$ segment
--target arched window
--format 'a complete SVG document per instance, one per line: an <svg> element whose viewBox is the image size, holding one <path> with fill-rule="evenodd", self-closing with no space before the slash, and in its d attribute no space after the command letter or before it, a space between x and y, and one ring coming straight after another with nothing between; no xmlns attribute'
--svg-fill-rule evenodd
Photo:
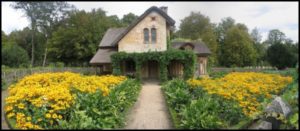
<svg viewBox="0 0 300 131"><path fill-rule="evenodd" d="M144 31L144 42L145 44L149 43L149 29L145 28L144 28L143 33Z"/></svg>
<svg viewBox="0 0 300 131"><path fill-rule="evenodd" d="M156 29L155 28L151 28L151 39L152 43L156 43L156 41L157 35L156 37L157 33L156 35Z"/></svg>

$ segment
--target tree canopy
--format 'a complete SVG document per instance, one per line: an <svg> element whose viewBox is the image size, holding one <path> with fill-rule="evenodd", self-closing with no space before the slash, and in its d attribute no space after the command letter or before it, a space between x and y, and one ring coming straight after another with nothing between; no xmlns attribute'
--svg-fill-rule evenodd
<svg viewBox="0 0 300 131"><path fill-rule="evenodd" d="M89 62L96 52L99 44L105 33L110 28L127 27L139 17L132 13L124 14L121 19L116 15L107 15L106 11L100 8L89 11L79 10L74 6L66 2L13 2L12 7L23 12L30 22L30 25L21 30L15 30L8 34L2 31L2 56L3 64L13 67L26 66L44 66L51 63L61 62L69 66L89 66ZM171 33L171 37L167 40L168 45L172 40L179 40L199 42L205 43L212 53L209 57L208 62L209 66L224 66L228 67L241 66L260 66L269 64L278 68L293 67L298 61L298 42L295 42L286 36L283 32L278 29L273 29L269 31L266 40L263 40L258 28L250 29L246 24L236 22L236 20L230 17L225 17L218 23L213 23L208 16L200 12L192 12L181 20L178 31ZM15 56L12 52L18 52Z"/></svg>
<svg viewBox="0 0 300 131"><path fill-rule="evenodd" d="M199 12L191 12L191 14L183 19L179 27L180 28L179 33L179 37L180 37L197 41L203 41L208 47L211 51L212 53L210 57L209 58L209 64L213 64L217 63L217 58L216 54L217 50L217 38L214 33L213 25L210 21L209 17L208 17L204 15Z"/></svg>

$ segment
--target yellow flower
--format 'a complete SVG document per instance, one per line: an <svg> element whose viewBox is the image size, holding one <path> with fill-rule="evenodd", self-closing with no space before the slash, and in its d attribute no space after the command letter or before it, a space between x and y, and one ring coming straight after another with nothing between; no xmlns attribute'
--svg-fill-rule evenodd
<svg viewBox="0 0 300 131"><path fill-rule="evenodd" d="M222 78L212 79L204 78L200 80L195 79L191 79L187 80L187 82L191 88L202 88L210 94L217 94L224 97L224 98L233 100L239 102L239 104L243 109L244 114L250 116L260 111L258 109L261 103L257 102L257 97L264 96L270 99L272 94L277 94L286 87L286 85L292 82L292 77L284 77L279 75L273 74L269 74L250 72L234 72L228 74Z"/></svg>
<svg viewBox="0 0 300 131"><path fill-rule="evenodd" d="M112 88L127 79L125 76L115 76L111 75L99 76L83 76L78 73L64 72L60 72L56 73L38 73L26 76L20 80L17 84L13 84L8 88L9 96L5 100L6 103L5 110L9 118L15 116L17 129L27 129L32 127L36 129L35 125L27 123L27 126L25 123L32 120L32 118L27 117L22 113L14 114L10 112L15 112L20 111L14 109L24 109L28 107L34 106L35 108L40 109L45 106L49 106L47 113L45 114L45 118L50 119L52 118L57 119L63 119L63 115L53 114L57 112L64 111L69 108L75 103L76 95L71 92L71 88L75 88L82 92L87 93L94 93L98 90L101 90L103 96L108 96ZM39 118L38 121L39 122L43 120L43 118Z"/></svg>
<svg viewBox="0 0 300 131"><path fill-rule="evenodd" d="M27 117L27 120L30 121L31 121L31 117Z"/></svg>
<svg viewBox="0 0 300 131"><path fill-rule="evenodd" d="M58 117L57 114L53 114L52 117L54 119L56 119Z"/></svg>
<svg viewBox="0 0 300 131"><path fill-rule="evenodd" d="M15 113L10 113L6 116L9 118L13 117L14 115L15 117Z"/></svg>
<svg viewBox="0 0 300 131"><path fill-rule="evenodd" d="M41 119L40 117L37 121L39 122L43 120Z"/></svg>
<svg viewBox="0 0 300 131"><path fill-rule="evenodd" d="M11 106L6 106L5 108L5 112L8 112L12 110L14 108Z"/></svg>
<svg viewBox="0 0 300 131"><path fill-rule="evenodd" d="M51 118L51 114L47 113L45 116L47 117L45 118L49 118L47 119Z"/></svg>
<svg viewBox="0 0 300 131"><path fill-rule="evenodd" d="M18 104L18 106L19 109L24 109L25 107L26 106L22 103Z"/></svg>

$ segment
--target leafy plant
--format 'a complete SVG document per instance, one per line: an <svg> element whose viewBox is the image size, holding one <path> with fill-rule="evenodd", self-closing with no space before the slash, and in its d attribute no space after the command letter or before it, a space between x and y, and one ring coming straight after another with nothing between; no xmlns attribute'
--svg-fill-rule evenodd
<svg viewBox="0 0 300 131"><path fill-rule="evenodd" d="M143 63L149 60L153 60L158 62L159 63L160 77L161 82L164 82L168 80L168 72L167 67L169 64L171 60L177 60L183 63L184 69L184 78L187 79L192 77L195 69L196 57L196 56L192 51L169 49L169 50L162 52L154 52L136 53L132 53L120 52L116 53L111 56L112 60L113 74L118 75L122 74L121 73L121 65L120 63L125 60L132 59L136 65L135 64L136 69L136 73L135 75L138 80L141 76L140 71L141 73L141 68Z"/></svg>
<svg viewBox="0 0 300 131"><path fill-rule="evenodd" d="M129 108L133 105L137 98L139 92L141 88L140 83L137 81L132 79L128 79L121 84L115 87L111 91L108 96L103 96L100 89L93 93L85 93L81 92L74 88L73 91L76 95L76 104L74 105L69 117L69 120L64 120L59 122L60 125L56 128L71 129L107 129L118 128L124 125L125 119L125 115Z"/></svg>

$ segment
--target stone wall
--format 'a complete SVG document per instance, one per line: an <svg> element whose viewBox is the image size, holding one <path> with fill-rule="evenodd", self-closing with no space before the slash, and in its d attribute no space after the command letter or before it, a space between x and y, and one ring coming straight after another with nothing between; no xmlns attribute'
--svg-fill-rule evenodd
<svg viewBox="0 0 300 131"><path fill-rule="evenodd" d="M129 53L134 52L139 52L158 51L165 51L167 48L167 33L168 35L166 21L161 15L156 12L151 12L142 20L130 31L127 33L125 37L121 40L120 41L118 45L118 50L120 51L124 51ZM151 44L151 28L155 27L157 31L157 39L155 44ZM144 34L143 32L144 28L148 28L150 33L149 37L150 43L148 44L144 44ZM155 18L154 22L151 17L155 17Z"/></svg>

